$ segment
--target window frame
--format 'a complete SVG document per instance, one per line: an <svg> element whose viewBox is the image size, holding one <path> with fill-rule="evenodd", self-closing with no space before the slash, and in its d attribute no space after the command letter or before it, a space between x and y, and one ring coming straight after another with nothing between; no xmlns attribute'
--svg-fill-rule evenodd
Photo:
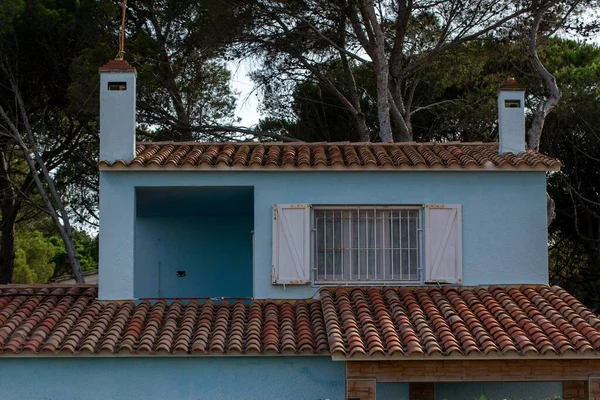
<svg viewBox="0 0 600 400"><path fill-rule="evenodd" d="M311 273L312 286L318 287L329 286L371 286L410 285L419 285L423 283L425 259L424 248L424 205L405 204L345 204L341 205L333 204L313 204L311 207ZM317 279L317 241L316 211L327 211L360 210L362 209L377 210L404 211L417 211L417 252L418 260L417 265L416 278L411 280L403 279L388 279L384 280L376 279L350 280L321 280Z"/></svg>

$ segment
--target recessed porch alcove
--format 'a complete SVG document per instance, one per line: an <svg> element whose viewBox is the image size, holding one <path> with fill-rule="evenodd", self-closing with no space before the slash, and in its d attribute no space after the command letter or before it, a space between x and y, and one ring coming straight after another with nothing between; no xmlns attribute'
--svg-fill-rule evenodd
<svg viewBox="0 0 600 400"><path fill-rule="evenodd" d="M135 245L134 256L134 297L140 298L253 297L252 275L252 234L254 221L254 191L252 186L221 187L205 186L201 187L136 187Z"/></svg>

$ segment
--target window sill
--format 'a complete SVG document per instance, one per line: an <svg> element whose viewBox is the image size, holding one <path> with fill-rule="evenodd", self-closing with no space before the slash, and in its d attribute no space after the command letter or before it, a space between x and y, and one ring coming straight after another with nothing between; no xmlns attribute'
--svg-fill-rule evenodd
<svg viewBox="0 0 600 400"><path fill-rule="evenodd" d="M364 281L351 281L353 282L345 281L317 281L313 282L313 286L319 287L328 286L393 286L420 286L424 284L419 280L405 281L378 281L366 280Z"/></svg>

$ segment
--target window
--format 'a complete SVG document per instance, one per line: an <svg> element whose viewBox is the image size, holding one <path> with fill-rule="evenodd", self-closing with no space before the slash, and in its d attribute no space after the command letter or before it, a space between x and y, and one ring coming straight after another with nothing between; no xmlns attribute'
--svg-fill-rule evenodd
<svg viewBox="0 0 600 400"><path fill-rule="evenodd" d="M449 283L462 284L462 205L430 204L419 206L313 206L309 204L275 204L273 208L272 284L294 285L303 284L387 284Z"/></svg>
<svg viewBox="0 0 600 400"><path fill-rule="evenodd" d="M420 251L420 208L368 206L355 206L351 207L314 207L315 250L314 269L316 283L367 281L419 281Z"/></svg>

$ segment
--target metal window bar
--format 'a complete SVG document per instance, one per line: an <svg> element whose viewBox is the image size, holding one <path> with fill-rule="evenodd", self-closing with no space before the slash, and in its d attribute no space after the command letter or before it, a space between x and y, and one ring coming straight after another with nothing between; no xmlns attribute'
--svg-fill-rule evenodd
<svg viewBox="0 0 600 400"><path fill-rule="evenodd" d="M419 281L420 277L421 242L420 209L416 207L371 206L367 207L354 206L338 207L321 207L315 206L314 211L316 238L315 277L316 283L353 282Z"/></svg>

